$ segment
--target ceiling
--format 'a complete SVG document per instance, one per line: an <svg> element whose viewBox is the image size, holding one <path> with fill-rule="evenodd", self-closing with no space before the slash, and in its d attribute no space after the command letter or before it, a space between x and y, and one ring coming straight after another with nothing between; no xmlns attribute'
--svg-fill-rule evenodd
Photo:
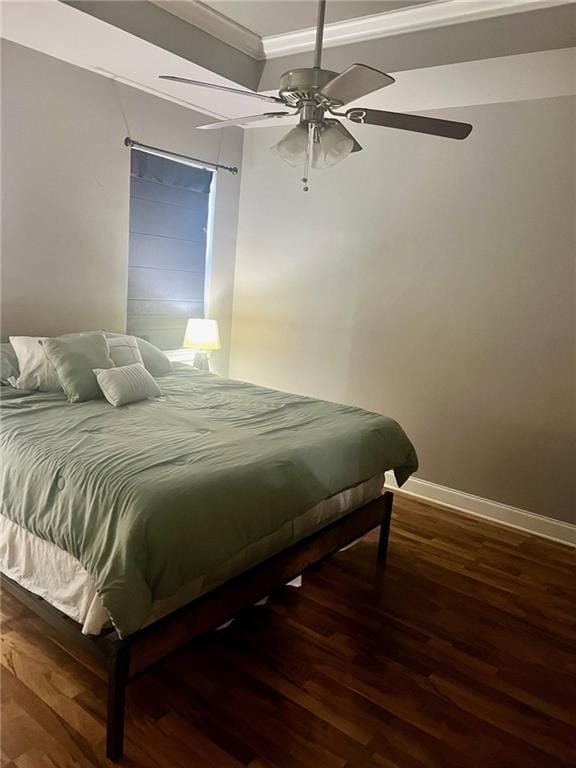
<svg viewBox="0 0 576 768"><path fill-rule="evenodd" d="M259 63L251 82L241 79L238 63L243 55L180 19L147 2L137 0L85 3L72 5L56 0L0 0L2 15L2 37L215 118L233 118L255 113L254 99L158 79L158 74L173 74L217 84L275 92L279 80L267 67L307 66L300 63L301 55ZM450 107L568 95L576 92L576 5L568 16L563 6L467 23L453 24L445 29L428 29L327 50L335 71L341 71L352 61L361 61L388 70L398 80L394 88L385 88L362 100L362 106L401 111L435 110ZM192 124L206 121L198 113L191 118ZM262 83L262 69L270 84ZM441 3L430 3L428 7L437 7Z"/></svg>
<svg viewBox="0 0 576 768"><path fill-rule="evenodd" d="M318 4L317 0L202 0L202 4L206 5L231 20L261 37L282 34L316 26ZM371 15L380 14L434 2L436 0L329 0L326 9L326 23L340 22ZM188 3L192 0L181 0L181 4Z"/></svg>

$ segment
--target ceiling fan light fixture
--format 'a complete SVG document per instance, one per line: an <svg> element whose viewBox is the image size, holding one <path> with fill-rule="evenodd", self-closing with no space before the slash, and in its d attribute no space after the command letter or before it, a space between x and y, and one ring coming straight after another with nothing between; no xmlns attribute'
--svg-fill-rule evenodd
<svg viewBox="0 0 576 768"><path fill-rule="evenodd" d="M315 137L313 142L312 157L308 158L309 139L307 123L301 123L290 131L275 145L270 149L289 165L296 166L304 166L309 158L312 168L320 170L332 167L346 158L352 151L354 147L354 141L348 132L336 121L321 123L315 126Z"/></svg>
<svg viewBox="0 0 576 768"><path fill-rule="evenodd" d="M271 149L276 154L285 162L292 166L300 166L306 163L308 148L308 132L305 124L301 123L292 129L275 145Z"/></svg>
<svg viewBox="0 0 576 768"><path fill-rule="evenodd" d="M319 170L329 168L339 163L348 157L354 148L354 142L351 136L336 120L332 123L324 123L319 126L319 137L317 143L315 141L312 162L312 167Z"/></svg>

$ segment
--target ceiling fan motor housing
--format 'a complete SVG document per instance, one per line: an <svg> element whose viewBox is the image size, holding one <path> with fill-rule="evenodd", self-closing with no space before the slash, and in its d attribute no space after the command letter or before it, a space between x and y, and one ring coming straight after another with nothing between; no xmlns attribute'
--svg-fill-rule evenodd
<svg viewBox="0 0 576 768"><path fill-rule="evenodd" d="M316 101L316 94L331 80L335 77L338 73L318 68L299 68L287 72L282 75L279 88L280 96L287 105L295 107L302 106L303 103Z"/></svg>

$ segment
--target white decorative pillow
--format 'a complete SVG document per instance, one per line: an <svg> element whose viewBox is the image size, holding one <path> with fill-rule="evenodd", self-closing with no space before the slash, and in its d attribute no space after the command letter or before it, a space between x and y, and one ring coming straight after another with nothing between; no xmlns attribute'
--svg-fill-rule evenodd
<svg viewBox="0 0 576 768"><path fill-rule="evenodd" d="M14 379L10 379L10 384L21 390L37 390L45 392L59 392L63 391L53 366L46 356L40 341L44 341L46 337L10 336L9 339L18 360L19 376Z"/></svg>
<svg viewBox="0 0 576 768"><path fill-rule="evenodd" d="M106 334L110 355L116 367L120 367L138 363L144 366L144 362L136 338L130 335L124 335L110 336Z"/></svg>
<svg viewBox="0 0 576 768"><path fill-rule="evenodd" d="M97 369L93 370L100 388L108 402L115 407L161 395L161 391L153 377L141 363L130 364L108 369Z"/></svg>

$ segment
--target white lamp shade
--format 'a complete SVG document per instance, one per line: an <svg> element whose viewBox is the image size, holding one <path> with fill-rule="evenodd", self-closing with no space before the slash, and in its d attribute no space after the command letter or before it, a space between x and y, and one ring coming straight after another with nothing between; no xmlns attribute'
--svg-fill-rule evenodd
<svg viewBox="0 0 576 768"><path fill-rule="evenodd" d="M212 319L202 318L193 318L188 319L183 344L184 347L200 351L218 351L221 347L217 321Z"/></svg>

